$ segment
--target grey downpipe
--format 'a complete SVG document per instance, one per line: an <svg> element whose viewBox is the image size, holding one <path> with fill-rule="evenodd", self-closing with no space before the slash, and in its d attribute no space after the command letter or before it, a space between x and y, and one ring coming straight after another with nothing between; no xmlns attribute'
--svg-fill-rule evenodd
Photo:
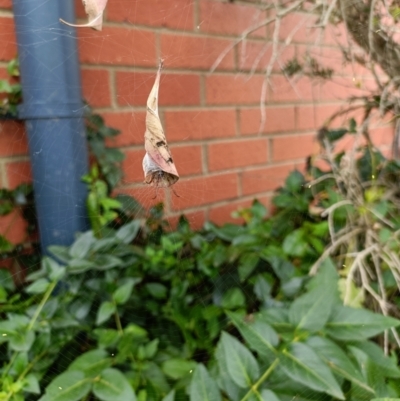
<svg viewBox="0 0 400 401"><path fill-rule="evenodd" d="M33 175L33 183L41 246L43 253L48 255L48 245L68 245L72 243L76 232L87 230L88 226L85 203L87 194L86 186L80 179L88 170L88 162L87 147L83 117L84 107L82 100L77 44L75 29L61 24L59 18L74 22L75 17L73 0L13 0L13 7L18 45L23 101L19 109L19 117L25 120Z"/></svg>

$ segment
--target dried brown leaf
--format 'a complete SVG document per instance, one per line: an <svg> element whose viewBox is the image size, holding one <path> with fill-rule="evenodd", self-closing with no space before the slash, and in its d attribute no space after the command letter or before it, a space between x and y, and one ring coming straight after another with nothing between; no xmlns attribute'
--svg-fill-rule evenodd
<svg viewBox="0 0 400 401"><path fill-rule="evenodd" d="M78 24L74 24L67 22L62 19L59 20L67 25L74 27L90 27L96 30L102 31L103 14L108 0L82 0L85 8L85 11L88 16L88 23L80 25Z"/></svg>

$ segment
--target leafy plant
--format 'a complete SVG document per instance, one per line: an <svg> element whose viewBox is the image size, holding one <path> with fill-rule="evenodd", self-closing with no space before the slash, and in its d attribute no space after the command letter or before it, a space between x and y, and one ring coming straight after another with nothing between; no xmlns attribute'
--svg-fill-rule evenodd
<svg viewBox="0 0 400 401"><path fill-rule="evenodd" d="M104 120L101 116L95 113L87 105L86 122L86 129L88 142L90 151L98 164L99 168L99 172L108 185L108 190L109 192L118 184L122 177L122 170L120 164L124 158L124 154L119 149L108 147L106 141L107 139L112 138L120 134L120 131L105 125Z"/></svg>
<svg viewBox="0 0 400 401"><path fill-rule="evenodd" d="M92 228L96 235L99 235L102 228L116 219L118 215L117 210L121 208L122 204L117 200L110 197L108 188L106 183L99 178L99 170L97 165L93 165L89 174L84 176L82 180L88 184L89 192L87 199L87 209Z"/></svg>
<svg viewBox="0 0 400 401"><path fill-rule="evenodd" d="M396 381L400 375L395 354L388 357L370 338L399 325L400 321L360 308L343 307L338 288L338 275L331 261L326 259L312 280L290 261L293 256L288 246L286 251L277 246L278 236L273 233L274 223L265 219L266 209L256 201L251 208L240 212L247 223L243 225L227 224L221 228L209 223L202 231L193 232L183 217L176 231L166 233L156 221L160 216L160 209L152 210L149 220L133 220L115 230L108 229L102 238L96 238L93 231L82 233L71 247L51 246L50 251L61 264L50 258L43 258L40 269L27 276L28 286L16 290L7 272L3 270L1 280L3 301L0 305L0 352L2 383L0 399L9 400L76 401L81 399L118 400L232 400L288 400L297 397L306 400L352 399L367 400L376 397L395 397L399 395ZM301 181L295 172L289 183ZM302 187L292 186L295 191Z"/></svg>
<svg viewBox="0 0 400 401"><path fill-rule="evenodd" d="M0 105L0 116L8 116L12 118L16 118L18 113L17 108L20 103L22 99L22 92L20 83L16 82L12 84L9 80L3 79L5 80L0 80L0 93L3 94ZM19 66L18 59L17 58L10 60L7 66L7 72L11 80L19 77Z"/></svg>

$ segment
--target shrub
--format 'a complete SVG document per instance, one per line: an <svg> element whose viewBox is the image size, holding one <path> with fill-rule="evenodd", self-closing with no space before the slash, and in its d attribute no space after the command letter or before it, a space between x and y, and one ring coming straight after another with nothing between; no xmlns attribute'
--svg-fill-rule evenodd
<svg viewBox="0 0 400 401"><path fill-rule="evenodd" d="M3 319L0 323L1 400L77 401L82 400L180 400L201 401L289 400L296 398L306 400L352 399L359 400L400 395L396 381L400 375L395 354L386 357L380 347L370 340L385 330L399 325L400 321L360 308L343 307L338 290L338 274L329 258L323 262L317 275L311 279L304 274L305 262L297 262L301 255L311 263L319 257L314 247L294 250L296 241L285 239L286 245L279 247L279 240L294 233L282 233L277 220L265 220L266 209L256 201L251 208L240 213L247 223L243 225L228 224L222 227L209 224L200 232L193 232L183 218L175 232L164 232L154 210L151 221L134 220L115 230L109 229L98 239L92 231L81 234L71 247L51 247L55 259L44 257L40 269L27 277L28 286L16 290L6 271L2 271L0 312ZM297 172L286 181L297 191L305 191ZM318 239L323 229L309 232Z"/></svg>

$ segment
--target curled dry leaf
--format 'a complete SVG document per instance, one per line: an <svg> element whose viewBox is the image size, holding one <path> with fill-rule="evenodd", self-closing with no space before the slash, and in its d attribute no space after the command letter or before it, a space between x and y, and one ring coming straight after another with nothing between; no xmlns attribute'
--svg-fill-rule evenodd
<svg viewBox="0 0 400 401"><path fill-rule="evenodd" d="M61 19L59 20L67 25L75 27L92 27L93 29L101 31L102 30L103 14L108 0L82 0L85 8L85 11L88 16L88 23L82 25L72 24Z"/></svg>
<svg viewBox="0 0 400 401"><path fill-rule="evenodd" d="M146 127L145 136L145 146L146 154L143 160L143 167L145 178L145 183L158 187L167 187L171 186L177 182L179 177L166 140L158 113L158 95L161 72L163 65L163 61L161 60L154 84L147 101Z"/></svg>

